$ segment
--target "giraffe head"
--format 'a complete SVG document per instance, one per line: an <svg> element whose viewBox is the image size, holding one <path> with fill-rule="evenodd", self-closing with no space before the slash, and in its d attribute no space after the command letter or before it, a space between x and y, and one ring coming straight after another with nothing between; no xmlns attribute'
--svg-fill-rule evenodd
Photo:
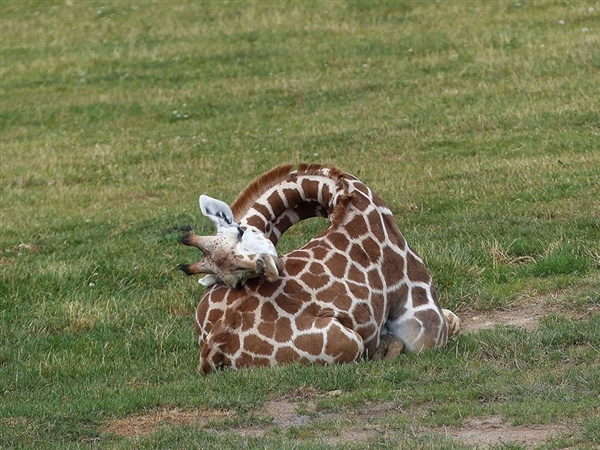
<svg viewBox="0 0 600 450"><path fill-rule="evenodd" d="M221 282L231 287L241 288L249 279L264 276L269 281L278 280L280 263L274 244L256 229L250 228L244 229L234 221L233 214L230 208L225 202L201 195L199 200L202 213L214 223L217 229L216 235L210 236L200 236L193 234L187 234L182 239L182 243L199 248L204 253L204 257L197 263L178 266L188 275L197 274L206 274L198 281L205 286L209 286Z"/></svg>

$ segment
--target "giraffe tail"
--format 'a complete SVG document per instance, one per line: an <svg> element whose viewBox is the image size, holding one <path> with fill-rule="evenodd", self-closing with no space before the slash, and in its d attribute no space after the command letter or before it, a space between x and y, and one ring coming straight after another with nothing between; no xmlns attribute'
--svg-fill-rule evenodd
<svg viewBox="0 0 600 450"><path fill-rule="evenodd" d="M456 314L451 311L447 309L442 309L445 318L448 326L448 338L456 338L460 333L460 319Z"/></svg>

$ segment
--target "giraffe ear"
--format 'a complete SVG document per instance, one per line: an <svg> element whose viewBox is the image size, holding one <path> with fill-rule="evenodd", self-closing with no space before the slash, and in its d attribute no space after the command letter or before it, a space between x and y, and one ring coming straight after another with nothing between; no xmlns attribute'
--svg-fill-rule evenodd
<svg viewBox="0 0 600 450"><path fill-rule="evenodd" d="M218 229L234 226L233 214L229 206L224 202L205 195L200 195L199 202L202 213L213 222Z"/></svg>
<svg viewBox="0 0 600 450"><path fill-rule="evenodd" d="M220 281L216 276L211 274L207 274L199 279L198 283L206 287L209 287L215 284L216 284Z"/></svg>

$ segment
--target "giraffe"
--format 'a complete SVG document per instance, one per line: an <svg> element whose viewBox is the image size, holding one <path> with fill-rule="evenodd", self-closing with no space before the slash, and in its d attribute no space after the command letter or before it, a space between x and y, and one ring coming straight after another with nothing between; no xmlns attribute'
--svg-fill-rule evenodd
<svg viewBox="0 0 600 450"><path fill-rule="evenodd" d="M301 362L328 364L351 362L363 356L379 359L394 356L404 350L418 352L445 346L449 337L459 335L460 321L454 313L440 307L430 273L420 257L410 247L396 225L392 212L382 200L357 178L336 168L319 165L300 164L295 171L292 165L279 166L257 178L238 197L230 208L223 202L205 197L200 200L202 212L218 226L216 236L186 235L181 242L203 250L204 258L198 263L180 266L186 274L208 273L200 282L208 286L196 310L195 322L201 351L199 370L204 373L223 368L241 368ZM294 224L310 217L327 217L331 223L325 230L302 247L278 257L274 248L283 233ZM252 245L241 245L245 235L251 236Z"/></svg>

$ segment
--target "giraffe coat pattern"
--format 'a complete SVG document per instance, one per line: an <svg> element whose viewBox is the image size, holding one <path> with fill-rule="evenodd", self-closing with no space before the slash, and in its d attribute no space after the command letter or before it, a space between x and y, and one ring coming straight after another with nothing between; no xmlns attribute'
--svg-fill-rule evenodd
<svg viewBox="0 0 600 450"><path fill-rule="evenodd" d="M328 228L301 248L281 256L278 262L279 275L273 282L262 276L249 278L238 290L219 282L207 289L196 310L196 325L201 352L200 369L204 374L220 368L242 368L254 366L270 366L298 361L319 364L349 363L364 355L372 356L382 341L382 336L390 336L402 340L407 350L418 352L446 345L450 333L458 335L459 319L451 312L440 308L430 274L420 257L410 247L397 227L392 213L385 203L356 177L331 167L301 164L296 171L289 165L277 167L254 181L241 193L231 208L236 225L246 231L260 234L275 244L292 224L311 217L326 217L331 221Z"/></svg>

